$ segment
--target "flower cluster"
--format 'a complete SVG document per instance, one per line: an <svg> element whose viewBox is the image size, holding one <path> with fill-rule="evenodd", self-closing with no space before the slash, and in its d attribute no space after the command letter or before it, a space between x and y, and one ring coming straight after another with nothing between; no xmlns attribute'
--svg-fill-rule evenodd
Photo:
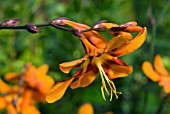
<svg viewBox="0 0 170 114"><path fill-rule="evenodd" d="M15 85L11 86L7 84L1 79L0 80L0 109L7 109L7 114L19 114L17 113L26 114L40 114L39 110L34 106L34 105L40 101L45 103L45 97L51 88L53 86L54 82L53 78L47 75L48 67L47 65L42 65L41 67L37 68L36 68L30 63L29 63L25 65L23 69L24 71L21 73L14 73L16 72L7 73L5 76L5 80L8 81L14 81Z"/></svg>
<svg viewBox="0 0 170 114"><path fill-rule="evenodd" d="M84 24L74 22L69 20L65 18L57 18L52 21L52 23L59 26L63 26L65 25L69 26L73 28L72 30L74 34L75 35L79 37L80 37L80 41L82 42L86 54L83 58L69 62L66 62L59 65L61 71L65 73L69 73L71 69L75 67L79 67L79 70L71 77L65 80L59 81L50 91L47 95L46 98L47 102L52 103L60 99L61 99L69 85L72 89L73 89L81 87L85 87L92 83L96 77L99 72L101 74L100 75L102 83L101 90L104 100L106 100L105 95L105 91L109 96L110 94L110 102L112 99L113 93L118 99L118 94L121 94L121 92L117 92L115 85L112 79L113 79L127 76L133 72L132 66L128 66L125 62L118 58L124 55L128 54L134 51L140 47L144 42L146 38L147 32L146 28L144 26L144 28L139 26L138 27L136 22L130 22L120 25L119 25L112 23L108 23L105 21L101 21L96 24L92 27L90 27ZM105 40L107 39L98 32L101 31L108 32L112 37L109 41ZM132 35L133 31L139 33L135 36ZM107 87L108 84L109 90Z"/></svg>
<svg viewBox="0 0 170 114"><path fill-rule="evenodd" d="M162 63L161 57L160 55L156 55L154 61L154 68L156 69L153 69L152 65L149 61L145 61L142 66L143 71L148 78L155 82L158 82L160 86L163 86L163 89L165 93L170 93L170 74L165 68Z"/></svg>

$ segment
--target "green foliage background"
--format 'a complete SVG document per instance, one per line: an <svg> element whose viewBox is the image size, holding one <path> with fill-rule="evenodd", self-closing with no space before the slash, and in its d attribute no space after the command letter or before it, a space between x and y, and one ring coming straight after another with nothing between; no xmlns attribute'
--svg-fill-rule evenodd
<svg viewBox="0 0 170 114"><path fill-rule="evenodd" d="M170 48L169 44L170 40L170 34L169 30L170 22L170 14L169 1L165 0L144 0L68 0L15 0L0 0L0 22L10 18L22 18L21 25L27 23L34 24L38 24L46 22L58 17L67 17L71 20L91 26L101 20L107 20L114 23L121 24L130 21L137 21L139 26L146 26L148 30L147 39L142 47L133 53L132 53L121 58L128 64L133 66L134 70L134 73L125 78L115 79L114 81L118 91L122 91L123 95L119 95L119 100L114 99L111 103L108 96L108 101L104 101L100 92L101 80L99 77L89 86L85 88L81 88L73 90L69 88L62 99L52 104L45 104L41 103L37 105L42 114L76 114L77 110L83 103L88 102L92 103L96 114L100 114L108 111L112 111L116 114L153 114L158 108L161 101L160 93L162 93L162 88L158 86L158 84L148 80L141 70L141 65L145 60L149 60L153 61L153 55L160 54L163 58L163 62L170 71ZM78 59L84 56L83 48L78 38L69 33L49 27L44 27L39 29L43 32L36 34L29 33L25 30L0 30L0 77L3 77L5 73L13 71L21 71L22 66L27 62L31 62L37 67L43 64L48 64L50 67L49 73L56 81L56 82L73 75L75 71L73 71L67 75L63 73L59 70L58 64L64 62ZM156 36L153 41L153 27L150 22L148 12L149 6L152 10L152 13L156 20L156 23L159 19L159 24L157 27ZM161 113L165 114L170 111L170 105L166 104ZM165 6L168 7L163 16L159 18L161 13L165 8ZM154 45L154 52L150 50L152 42Z"/></svg>

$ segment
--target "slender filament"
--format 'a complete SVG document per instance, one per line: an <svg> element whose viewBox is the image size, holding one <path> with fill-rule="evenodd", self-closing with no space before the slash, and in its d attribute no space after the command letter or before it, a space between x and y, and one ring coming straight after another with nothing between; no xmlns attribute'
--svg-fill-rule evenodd
<svg viewBox="0 0 170 114"><path fill-rule="evenodd" d="M96 64L99 70L102 82L101 90L102 94L104 100L106 100L104 92L105 89L105 92L109 95L110 95L110 101L112 101L113 92L115 95L116 99L118 99L118 95L116 94L121 94L121 92L117 92L116 89L115 85L114 85L113 81L111 81L105 73L99 61L97 60ZM105 79L107 83L110 88L110 93L109 92L106 85L105 81Z"/></svg>

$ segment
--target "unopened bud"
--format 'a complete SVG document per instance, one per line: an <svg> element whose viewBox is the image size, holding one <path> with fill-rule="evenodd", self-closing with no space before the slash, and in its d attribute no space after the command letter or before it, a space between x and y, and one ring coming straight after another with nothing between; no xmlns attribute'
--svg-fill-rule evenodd
<svg viewBox="0 0 170 114"><path fill-rule="evenodd" d="M15 26L19 24L21 19L17 18L11 18L13 19L9 19L4 21L0 24L0 26L7 27Z"/></svg>
<svg viewBox="0 0 170 114"><path fill-rule="evenodd" d="M61 26L63 26L67 24L62 20L70 20L68 18L64 17L59 17L61 18L56 18L51 21L51 24Z"/></svg>
<svg viewBox="0 0 170 114"><path fill-rule="evenodd" d="M27 30L31 33L37 33L41 32L36 26L31 24L26 24L28 25L25 25Z"/></svg>
<svg viewBox="0 0 170 114"><path fill-rule="evenodd" d="M119 27L111 27L110 30L115 31L123 31L128 27L121 26L117 26Z"/></svg>
<svg viewBox="0 0 170 114"><path fill-rule="evenodd" d="M103 25L101 24L107 22L107 20L102 20L98 22L92 27L95 29L100 29L107 28Z"/></svg>
<svg viewBox="0 0 170 114"><path fill-rule="evenodd" d="M138 24L134 21L132 22L128 22L124 24L119 25L125 27L132 26L136 26Z"/></svg>
<svg viewBox="0 0 170 114"><path fill-rule="evenodd" d="M72 33L76 36L80 37L84 37L79 30L75 29L72 29Z"/></svg>

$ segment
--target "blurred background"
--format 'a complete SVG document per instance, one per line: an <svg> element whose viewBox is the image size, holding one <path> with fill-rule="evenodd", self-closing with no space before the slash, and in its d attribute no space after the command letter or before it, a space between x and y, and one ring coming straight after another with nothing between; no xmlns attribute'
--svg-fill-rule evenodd
<svg viewBox="0 0 170 114"><path fill-rule="evenodd" d="M42 114L75 114L80 106L84 103L88 102L92 104L94 108L95 114L102 114L111 111L115 114L151 114L155 112L160 105L161 101L162 88L158 86L158 84L151 81L144 75L141 69L142 63L146 60L153 62L153 58L155 54L160 54L163 58L164 65L170 72L170 48L169 44L170 40L170 7L169 9L170 3L168 0L139 0L75 0L31 0L27 1L21 0L0 0L0 22L10 18L22 18L20 25L23 25L27 23L34 24L39 24L44 23L58 17L66 17L73 21L86 24L92 26L97 22L101 20L107 20L114 23L121 24L131 21L137 21L139 26L147 27L148 32L147 39L141 48L132 53L120 58L123 60L129 65L133 66L134 70L132 74L125 78L114 79L114 82L117 88L117 91L121 91L123 94L119 96L118 100L114 99L110 103L108 95L107 102L103 100L100 89L101 83L101 79L98 77L92 84L85 88L81 88L73 90L69 88L62 99L52 104L45 104L41 103L37 104L38 109L40 110ZM2 79L4 75L9 72L19 72L25 63L31 62L38 67L44 64L48 64L50 68L48 74L54 78L56 82L73 75L76 71L72 70L69 74L62 73L59 69L58 64L68 61L78 59L84 56L84 51L79 39L70 33L50 27L40 27L41 33L33 34L30 33L25 30L0 30L0 76ZM170 105L167 103L162 110L162 114L170 113ZM0 111L0 114L3 114L3 111Z"/></svg>

